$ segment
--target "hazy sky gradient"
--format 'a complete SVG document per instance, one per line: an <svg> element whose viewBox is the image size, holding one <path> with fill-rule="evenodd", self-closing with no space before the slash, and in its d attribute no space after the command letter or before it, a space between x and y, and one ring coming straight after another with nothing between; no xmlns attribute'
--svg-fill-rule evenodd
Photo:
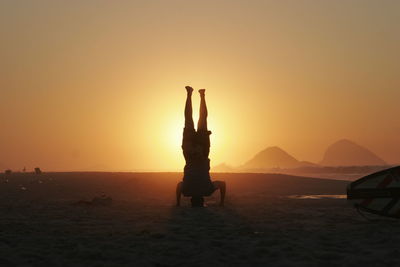
<svg viewBox="0 0 400 267"><path fill-rule="evenodd" d="M279 146L300 160L320 161L327 146L341 138L347 138L369 148L390 163L400 163L400 125L398 117L400 110L400 1L319 1L258 1L254 0L228 1L58 1L0 1L0 123L0 168L22 169L39 166L47 170L181 170L184 162L180 148L185 95L184 86L191 85L196 88L207 88L210 128L213 132L211 154L212 166L224 162L239 166L266 146ZM199 97L193 99L197 113Z"/></svg>

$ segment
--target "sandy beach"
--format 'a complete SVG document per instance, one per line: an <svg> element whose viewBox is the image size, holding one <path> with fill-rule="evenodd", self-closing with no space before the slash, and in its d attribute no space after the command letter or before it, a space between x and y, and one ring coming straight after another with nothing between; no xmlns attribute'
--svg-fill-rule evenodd
<svg viewBox="0 0 400 267"><path fill-rule="evenodd" d="M225 208L218 206L218 193L206 200L207 208L190 208L188 199L184 198L182 207L175 207L174 196L175 185L181 178L181 173L46 173L41 175L25 174L0 175L0 266L7 266L314 266L400 266L400 253L396 245L400 240L400 226L397 220L381 218L370 222L359 215L343 198L347 181L306 178L273 174L214 174L213 179L225 180L229 186ZM108 205L89 204L92 198L103 193L112 198L112 203Z"/></svg>

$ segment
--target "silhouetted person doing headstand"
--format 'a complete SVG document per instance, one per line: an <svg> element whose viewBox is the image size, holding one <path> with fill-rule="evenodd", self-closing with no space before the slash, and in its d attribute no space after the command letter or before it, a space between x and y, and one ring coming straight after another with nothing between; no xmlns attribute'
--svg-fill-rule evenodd
<svg viewBox="0 0 400 267"><path fill-rule="evenodd" d="M182 149L186 163L184 170L183 182L178 183L176 193L178 207L180 204L181 195L193 197L191 198L192 206L197 206L202 207L204 201L203 196L210 196L214 191L220 189L221 197L220 205L223 205L225 196L226 186L224 181L216 181L212 182L209 174L210 166L209 154L210 146L210 137L211 131L208 131L207 124L207 119L208 113L205 98L205 89L200 89L199 91L201 99L200 104L200 114L196 132L192 115L192 103L191 99L193 88L189 86L186 86L187 94L185 109L185 127L183 133Z"/></svg>

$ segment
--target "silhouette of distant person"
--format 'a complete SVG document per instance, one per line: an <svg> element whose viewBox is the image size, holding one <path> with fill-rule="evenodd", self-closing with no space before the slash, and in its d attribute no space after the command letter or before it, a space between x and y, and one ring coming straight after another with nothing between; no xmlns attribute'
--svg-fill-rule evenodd
<svg viewBox="0 0 400 267"><path fill-rule="evenodd" d="M222 181L211 181L209 172L210 168L209 152L210 150L210 137L211 131L208 130L207 125L207 119L208 113L205 98L205 89L200 89L199 91L201 100L200 103L200 114L196 132L192 115L192 103L191 99L193 90L191 86L186 86L187 96L185 108L185 125L183 133L182 149L186 164L184 168L184 174L183 181L178 183L176 191L177 203L178 207L180 204L181 195L193 197L191 198L192 206L198 206L202 207L204 202L203 196L209 196L215 191L219 189L221 197L220 204L222 206L224 205L224 201L226 189L226 184Z"/></svg>

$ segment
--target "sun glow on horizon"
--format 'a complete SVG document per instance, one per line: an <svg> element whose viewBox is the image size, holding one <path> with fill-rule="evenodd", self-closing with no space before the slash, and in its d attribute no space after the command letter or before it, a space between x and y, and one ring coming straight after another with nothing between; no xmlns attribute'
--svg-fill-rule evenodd
<svg viewBox="0 0 400 267"><path fill-rule="evenodd" d="M165 117L165 121L159 124L161 125L165 125L165 135L160 135L160 148L164 151L163 154L168 156L168 161L170 162L172 170L181 170L184 165L184 158L182 152L181 146L182 142L184 125L183 110L179 116L174 118ZM210 118L209 114L208 124L208 128L212 131L210 138L211 140L210 157L212 164L215 164L214 159L218 156L221 145L219 142L219 133L221 133L220 129L225 124L218 124L218 119L214 118ZM196 129L197 123L198 116L193 115ZM184 102L183 104L180 106L184 106Z"/></svg>
<svg viewBox="0 0 400 267"><path fill-rule="evenodd" d="M400 83L398 72L400 33L397 24L400 1L366 1L361 5L356 1L255 1L250 5L245 1L129 1L117 3L113 1L69 1L57 2L46 0L21 4L16 1L2 1L0 10L2 37L2 77L0 119L4 130L0 132L0 168L16 169L39 167L45 170L111 170L181 171L184 165L181 146L184 123L185 84L195 88L192 100L194 123L197 124L199 103L198 89L205 88L209 114L208 125L212 132L210 153L211 167L224 162L233 166L239 166L268 146L280 146L299 160L319 162L328 144L344 138L363 144L390 163L400 162L400 127L395 114L399 113Z"/></svg>

